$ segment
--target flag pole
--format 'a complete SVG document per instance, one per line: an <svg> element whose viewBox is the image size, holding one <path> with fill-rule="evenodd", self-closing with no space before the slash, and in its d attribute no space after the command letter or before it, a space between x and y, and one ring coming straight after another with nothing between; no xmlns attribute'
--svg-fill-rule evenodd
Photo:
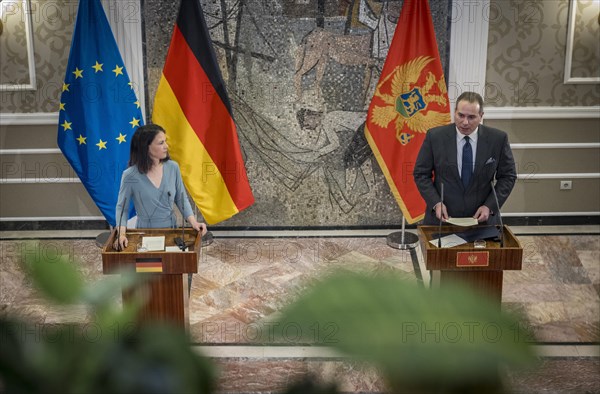
<svg viewBox="0 0 600 394"><path fill-rule="evenodd" d="M418 244L419 240L417 235L410 232L406 232L405 226L406 222L405 218L403 216L401 231L392 233L387 236L387 243L390 247L403 250L412 249L416 248Z"/></svg>

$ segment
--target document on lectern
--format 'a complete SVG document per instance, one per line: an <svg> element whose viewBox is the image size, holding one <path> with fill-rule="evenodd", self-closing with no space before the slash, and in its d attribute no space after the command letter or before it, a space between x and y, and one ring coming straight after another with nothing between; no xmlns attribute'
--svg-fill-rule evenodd
<svg viewBox="0 0 600 394"><path fill-rule="evenodd" d="M441 238L441 248L449 248L467 243L464 239L455 234L451 234ZM437 246L438 246L438 240L437 238L429 241L432 245Z"/></svg>
<svg viewBox="0 0 600 394"><path fill-rule="evenodd" d="M142 237L142 247L147 251L164 251L165 249L165 236L149 236L147 237Z"/></svg>
<svg viewBox="0 0 600 394"><path fill-rule="evenodd" d="M478 220L472 217L454 218L451 217L446 220L446 224L447 223L458 226L464 227L478 225Z"/></svg>

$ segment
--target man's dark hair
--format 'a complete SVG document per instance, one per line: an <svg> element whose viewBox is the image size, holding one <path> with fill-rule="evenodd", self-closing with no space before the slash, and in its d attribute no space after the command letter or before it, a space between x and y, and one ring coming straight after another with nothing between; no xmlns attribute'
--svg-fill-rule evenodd
<svg viewBox="0 0 600 394"><path fill-rule="evenodd" d="M152 160L149 155L149 145L151 144L158 133L162 132L166 133L164 129L160 126L155 124L148 124L143 126L139 126L136 130L131 141L129 166L137 166L140 173L145 174L149 171L152 166ZM170 160L169 154L168 156L160 161L163 162Z"/></svg>
<svg viewBox="0 0 600 394"><path fill-rule="evenodd" d="M478 103L480 107L479 112L480 114L483 113L484 104L483 99L481 95L475 92L471 92L467 91L460 94L456 101L456 103L455 110L457 107L459 102L464 100L470 103Z"/></svg>

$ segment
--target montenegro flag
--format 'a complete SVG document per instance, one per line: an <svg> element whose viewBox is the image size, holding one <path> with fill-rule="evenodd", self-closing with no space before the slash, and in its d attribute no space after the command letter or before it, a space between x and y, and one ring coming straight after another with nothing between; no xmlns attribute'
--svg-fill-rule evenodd
<svg viewBox="0 0 600 394"><path fill-rule="evenodd" d="M412 170L427 130L450 122L450 110L446 84L442 69L429 7L428 0L405 0L393 39L375 92L369 107L365 131L366 138L385 176L404 217L409 224L423 219L426 206L418 191L412 175Z"/></svg>
<svg viewBox="0 0 600 394"><path fill-rule="evenodd" d="M219 69L199 0L182 0L164 67L155 98L152 121L165 129L171 157L179 163L184 181L190 195L200 210L207 223L213 224L226 220L254 203L254 197L251 191L240 149L236 128L232 115L231 107Z"/></svg>

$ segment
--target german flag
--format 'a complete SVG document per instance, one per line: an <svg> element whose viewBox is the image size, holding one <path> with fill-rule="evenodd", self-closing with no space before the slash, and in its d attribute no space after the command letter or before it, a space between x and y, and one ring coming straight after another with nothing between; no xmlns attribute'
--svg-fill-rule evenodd
<svg viewBox="0 0 600 394"><path fill-rule="evenodd" d="M163 273L163 264L162 259L158 258L140 258L136 260L135 266L136 270L136 273Z"/></svg>
<svg viewBox="0 0 600 394"><path fill-rule="evenodd" d="M199 0L182 0L162 74L155 98L152 118L153 122L162 126L166 131L171 157L179 163L184 181L190 195L200 210L207 223L213 224L226 220L254 203L254 197L251 190L243 161L231 107L219 69Z"/></svg>
<svg viewBox="0 0 600 394"><path fill-rule="evenodd" d="M407 222L413 223L423 219L426 206L413 179L412 172L417 156L428 129L450 123L450 109L445 78L443 74L428 1L424 0L406 0L403 4L401 13L391 45L377 86L369 108L365 130L365 136L387 180L391 190Z"/></svg>

